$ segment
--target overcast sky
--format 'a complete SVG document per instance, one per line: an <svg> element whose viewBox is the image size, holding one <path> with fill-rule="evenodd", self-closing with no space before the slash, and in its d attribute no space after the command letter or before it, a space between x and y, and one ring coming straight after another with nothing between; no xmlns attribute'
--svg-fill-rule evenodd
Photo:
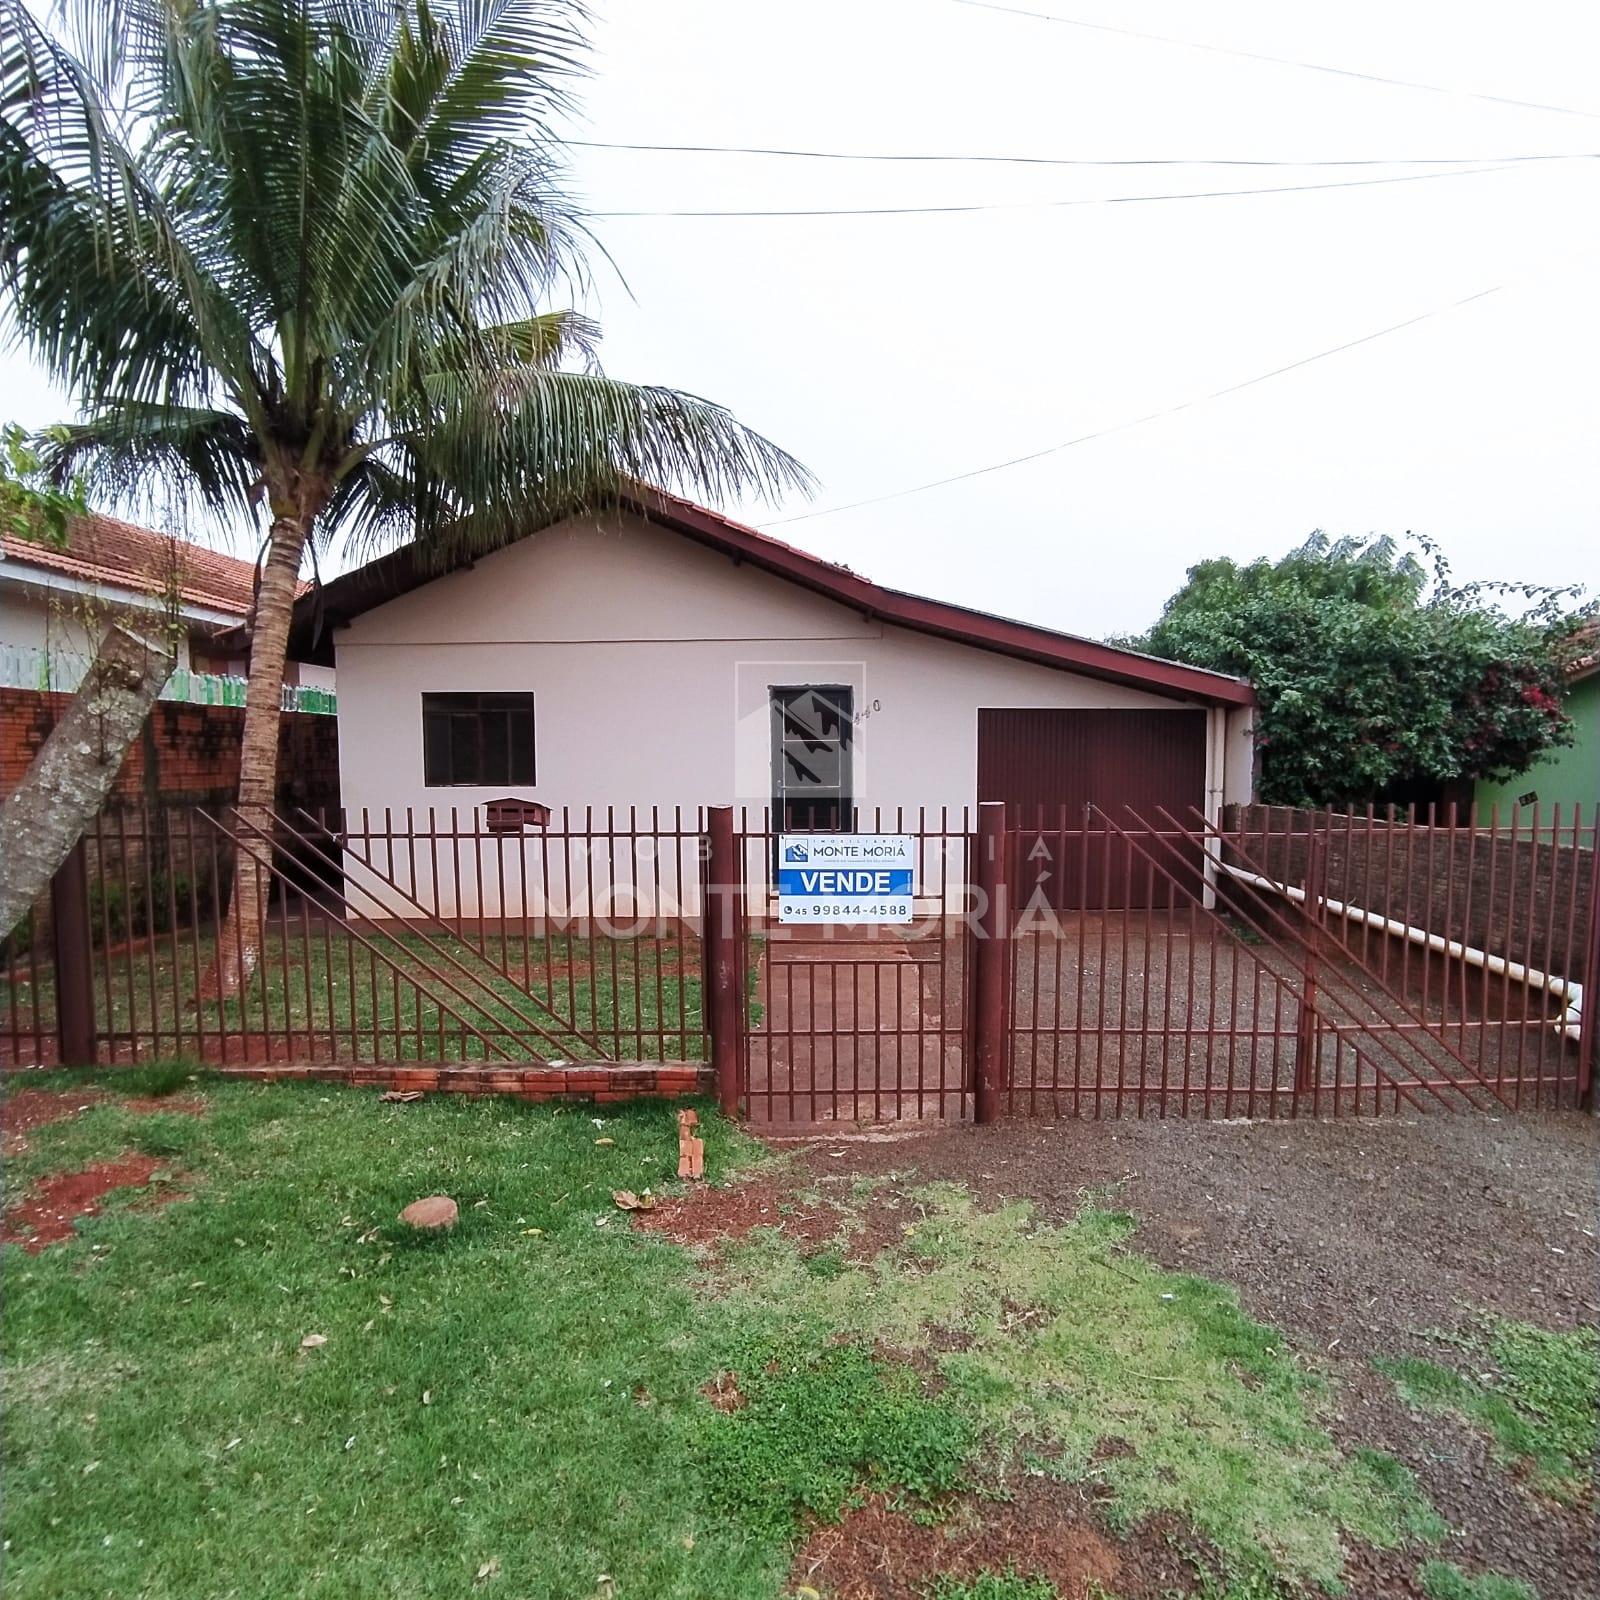
<svg viewBox="0 0 1600 1600"><path fill-rule="evenodd" d="M595 212L977 205L1011 208L929 215L603 218L595 228L628 281L601 276L602 362L616 376L675 384L721 401L799 456L822 481L814 502L734 509L777 535L886 583L1093 635L1145 626L1197 558L1281 553L1310 532L1427 531L1465 577L1600 584L1600 308L1600 160L1521 162L1491 173L1424 165L1070 167L828 161L574 149L574 185ZM1386 161L1435 156L1488 167L1496 158L1600 151L1600 8L1574 0L1518 5L1421 0L1311 8L1244 0L1015 0L1019 9L1584 113L1569 114L1407 88L939 0L813 0L803 7L732 0L596 0L594 69L578 137L607 141L1117 160ZM1428 320L1241 390L999 472L869 505L831 511L1134 422L1435 310ZM5 415L40 424L65 405L22 356L0 356ZM1041 203L1406 177L1450 175L1303 192L1114 205Z"/></svg>

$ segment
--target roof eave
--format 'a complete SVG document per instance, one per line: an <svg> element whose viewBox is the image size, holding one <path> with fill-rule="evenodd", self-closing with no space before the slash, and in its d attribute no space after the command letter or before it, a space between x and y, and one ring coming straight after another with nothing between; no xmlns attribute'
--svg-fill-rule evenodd
<svg viewBox="0 0 1600 1600"><path fill-rule="evenodd" d="M1247 707L1257 704L1254 690L1246 680L1152 657L873 584L865 578L679 498L641 487L620 497L618 507L740 561L744 561L878 621L1061 670L1191 703ZM314 650L309 639L315 600L308 594L297 600L292 636L301 661L333 665L332 631L362 613L473 562L470 556L438 569L419 566L414 546L405 546L323 586L323 626Z"/></svg>
<svg viewBox="0 0 1600 1600"><path fill-rule="evenodd" d="M1073 637L920 596L880 587L857 575L694 507L641 494L624 502L638 514L754 564L860 612L865 617L1104 681L1176 698L1240 706L1256 705L1255 691L1247 681Z"/></svg>

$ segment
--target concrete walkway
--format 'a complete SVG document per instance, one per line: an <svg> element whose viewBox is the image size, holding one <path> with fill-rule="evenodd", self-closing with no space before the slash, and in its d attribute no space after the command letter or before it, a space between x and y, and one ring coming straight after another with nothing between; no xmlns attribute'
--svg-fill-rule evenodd
<svg viewBox="0 0 1600 1600"><path fill-rule="evenodd" d="M764 1125L801 1126L947 1120L960 1115L963 1086L960 967L944 965L944 948L937 938L771 938L761 957L756 998L762 1011L749 1043L748 1103L751 1121Z"/></svg>

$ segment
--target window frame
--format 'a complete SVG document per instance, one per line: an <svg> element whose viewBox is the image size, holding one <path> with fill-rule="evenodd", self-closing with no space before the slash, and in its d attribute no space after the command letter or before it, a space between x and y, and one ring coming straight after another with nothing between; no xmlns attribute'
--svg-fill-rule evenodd
<svg viewBox="0 0 1600 1600"><path fill-rule="evenodd" d="M423 786L430 789L463 788L535 787L537 780L537 708L535 692L520 690L447 690L420 693ZM503 742L505 757L505 776L485 773L486 742L484 735L484 716L497 714L504 717ZM463 716L476 718L476 777L458 777L461 765L456 744L455 721ZM432 726L441 718L445 723L445 773L435 771L436 744ZM518 766L519 747L513 728L524 712L527 720L525 777Z"/></svg>

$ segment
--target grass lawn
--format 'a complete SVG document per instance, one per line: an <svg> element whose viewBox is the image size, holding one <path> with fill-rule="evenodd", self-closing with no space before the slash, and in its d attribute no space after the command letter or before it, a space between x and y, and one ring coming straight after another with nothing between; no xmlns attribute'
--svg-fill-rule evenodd
<svg viewBox="0 0 1600 1600"><path fill-rule="evenodd" d="M96 951L94 965L101 1031L121 1037L138 1034L142 1058L187 1052L209 1059L244 1059L240 1032L258 1034L287 1054L319 1059L495 1060L485 1036L516 1058L531 1052L548 1058L703 1059L706 1047L698 941L675 935L614 940L562 934L538 938L488 932L482 941L440 930L389 934L361 924L353 937L337 924L281 916L276 908L269 919L258 977L241 998L191 1003L214 959L213 933L158 934ZM46 964L32 983L23 963L14 982L0 987L0 1034L13 1004L23 1019L54 1014L54 975Z"/></svg>
<svg viewBox="0 0 1600 1600"><path fill-rule="evenodd" d="M717 1117L705 1116L711 1184L674 1217L745 1216L713 1256L629 1225L610 1192L675 1189L676 1133L668 1106L607 1111L437 1097L398 1106L361 1091L209 1080L176 1072L27 1078L75 1090L89 1109L33 1128L7 1166L12 1201L45 1176L140 1151L162 1163L147 1189L116 1194L62 1246L4 1249L7 1593L14 1600L74 1595L422 1597L481 1593L558 1600L753 1600L793 1593L796 1548L872 1501L916 1529L959 1524L1050 1484L1093 1488L1092 1513L1113 1542L1156 1518L1213 1600L1337 1590L1347 1543L1404 1549L1420 1571L1441 1527L1400 1463L1374 1452L1339 1453L1320 1420L1338 1398L1283 1338L1243 1315L1230 1289L1163 1270L1137 1254L1133 1219L1088 1201L1074 1221L1048 1226L1018 1203L985 1210L961 1187L798 1178ZM1048 1574L995 1567L928 1575L917 1600L1055 1600ZM444 1237L412 1238L395 1220L405 1203L439 1191L459 1200L461 1224ZM173 1109L133 1110L118 1094L177 1088ZM1434 1562L1432 1594L1512 1594L1449 1586L1470 1580Z"/></svg>

